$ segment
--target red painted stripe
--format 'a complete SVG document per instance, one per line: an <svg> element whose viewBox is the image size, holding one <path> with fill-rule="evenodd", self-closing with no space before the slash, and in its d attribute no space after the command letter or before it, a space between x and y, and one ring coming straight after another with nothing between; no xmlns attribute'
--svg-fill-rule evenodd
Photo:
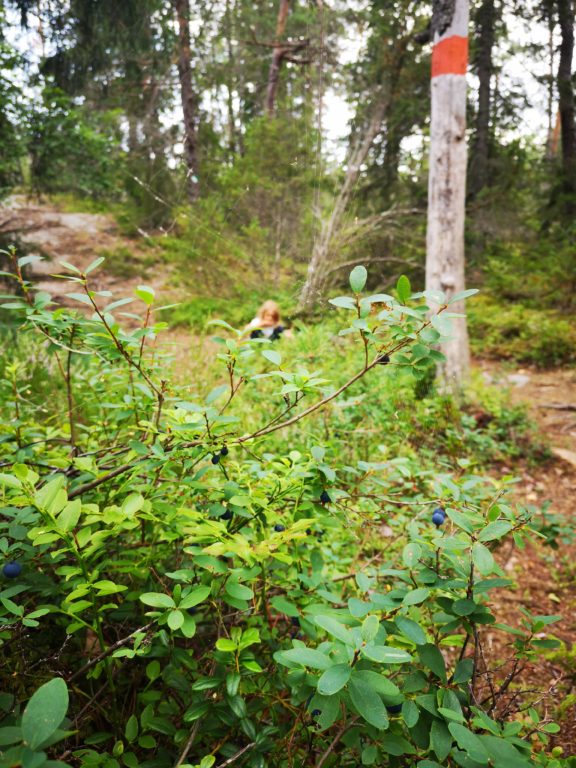
<svg viewBox="0 0 576 768"><path fill-rule="evenodd" d="M450 74L455 75L465 75L467 70L468 56L468 37L452 36L442 40L434 46L432 54L432 78L442 75Z"/></svg>

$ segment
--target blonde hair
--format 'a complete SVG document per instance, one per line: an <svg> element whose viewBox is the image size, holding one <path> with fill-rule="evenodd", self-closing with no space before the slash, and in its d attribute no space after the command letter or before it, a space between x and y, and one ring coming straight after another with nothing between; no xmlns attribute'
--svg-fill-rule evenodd
<svg viewBox="0 0 576 768"><path fill-rule="evenodd" d="M258 319L263 319L264 315L267 313L271 314L275 323L279 323L281 316L279 307L277 303L271 300L269 300L264 302L258 310L257 315Z"/></svg>

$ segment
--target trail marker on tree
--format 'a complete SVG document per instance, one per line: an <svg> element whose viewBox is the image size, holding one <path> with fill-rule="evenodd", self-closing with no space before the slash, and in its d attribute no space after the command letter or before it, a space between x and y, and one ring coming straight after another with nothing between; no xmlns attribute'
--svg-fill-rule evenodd
<svg viewBox="0 0 576 768"><path fill-rule="evenodd" d="M468 57L469 0L434 0L432 26L431 116L426 273L426 289L443 291L449 297L465 289L464 229L467 155L466 144L466 76ZM453 337L441 347L446 358L441 368L441 374L447 385L457 390L466 377L469 367L469 346L466 317L453 318ZM453 304L454 312L464 312L464 301Z"/></svg>

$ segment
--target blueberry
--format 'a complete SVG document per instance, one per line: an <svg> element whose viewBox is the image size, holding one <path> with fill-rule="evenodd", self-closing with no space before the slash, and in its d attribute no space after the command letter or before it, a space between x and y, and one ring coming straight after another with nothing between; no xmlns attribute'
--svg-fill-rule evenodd
<svg viewBox="0 0 576 768"><path fill-rule="evenodd" d="M446 519L446 515L445 510L441 507L437 507L434 511L432 515L432 522L438 527L442 525Z"/></svg>
<svg viewBox="0 0 576 768"><path fill-rule="evenodd" d="M274 525L274 531L278 532L282 532L286 530L285 526L281 524L278 524Z"/></svg>
<svg viewBox="0 0 576 768"><path fill-rule="evenodd" d="M386 706L387 711L392 714L397 714L401 712L402 708L402 704L398 704L394 705Z"/></svg>
<svg viewBox="0 0 576 768"><path fill-rule="evenodd" d="M314 717L317 717L321 715L321 711L317 709L314 709L311 714L313 718Z"/></svg>
<svg viewBox="0 0 576 768"><path fill-rule="evenodd" d="M220 456L227 456L229 452L229 449L225 446L221 449L220 454Z"/></svg>
<svg viewBox="0 0 576 768"><path fill-rule="evenodd" d="M381 365L385 365L389 363L390 359L389 355L385 354L384 354L377 359L376 363Z"/></svg>
<svg viewBox="0 0 576 768"><path fill-rule="evenodd" d="M331 502L331 498L326 490L323 490L320 496L320 502L323 504L327 504Z"/></svg>
<svg viewBox="0 0 576 768"><path fill-rule="evenodd" d="M295 626L300 626L300 621L299 617L291 617L291 624Z"/></svg>
<svg viewBox="0 0 576 768"><path fill-rule="evenodd" d="M232 511L229 509L227 509L225 513L223 515L222 514L220 519L223 520L228 520L232 519L233 515Z"/></svg>
<svg viewBox="0 0 576 768"><path fill-rule="evenodd" d="M308 528L307 528L305 532L308 536L312 535L312 529Z"/></svg>
<svg viewBox="0 0 576 768"><path fill-rule="evenodd" d="M17 578L20 574L22 570L22 566L17 562L12 561L8 563L4 566L2 571L4 576L11 579Z"/></svg>
<svg viewBox="0 0 576 768"><path fill-rule="evenodd" d="M220 459L220 455L218 454L214 454L211 459L211 463L215 465L219 463Z"/></svg>

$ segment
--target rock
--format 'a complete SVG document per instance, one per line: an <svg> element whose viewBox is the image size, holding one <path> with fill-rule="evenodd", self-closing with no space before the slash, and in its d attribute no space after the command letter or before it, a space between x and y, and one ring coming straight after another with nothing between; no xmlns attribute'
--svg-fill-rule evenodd
<svg viewBox="0 0 576 768"><path fill-rule="evenodd" d="M506 376L506 380L514 386L518 388L524 387L530 380L530 376L522 373L514 373Z"/></svg>
<svg viewBox="0 0 576 768"><path fill-rule="evenodd" d="M551 450L552 454L558 458L570 464L574 467L576 467L576 452L571 451L563 448L553 447Z"/></svg>

